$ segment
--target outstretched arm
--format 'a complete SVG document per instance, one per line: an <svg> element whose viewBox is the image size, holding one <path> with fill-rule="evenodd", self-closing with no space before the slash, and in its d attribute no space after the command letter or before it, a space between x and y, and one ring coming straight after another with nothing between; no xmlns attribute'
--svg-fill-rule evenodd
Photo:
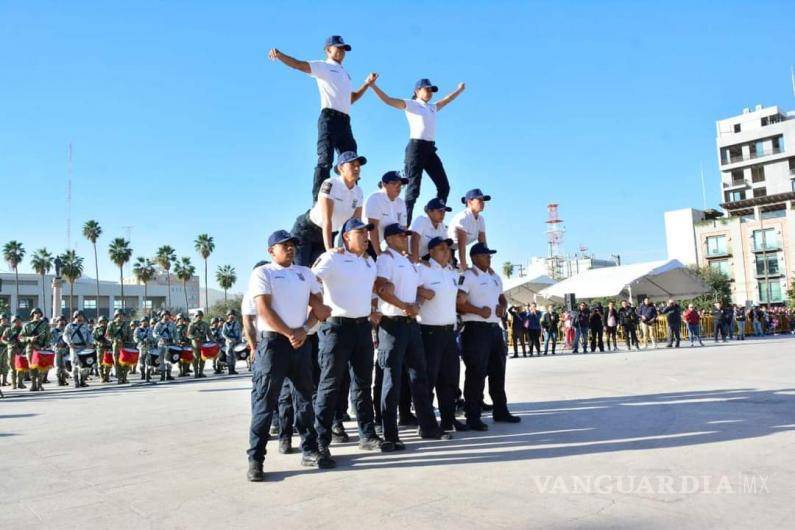
<svg viewBox="0 0 795 530"><path fill-rule="evenodd" d="M378 78L378 74L372 71L368 76L362 86L358 90L351 92L351 102L352 104L359 100L363 96L366 91L368 87L372 86Z"/></svg>
<svg viewBox="0 0 795 530"><path fill-rule="evenodd" d="M298 60L277 50L279 49L274 48L269 51L268 56L270 60L278 60L290 67L305 73L307 74L311 73L311 67L307 61Z"/></svg>
<svg viewBox="0 0 795 530"><path fill-rule="evenodd" d="M371 86L373 90L379 98L386 104L390 106L400 110L404 110L406 106L405 101L401 99L395 98L389 96L384 92L374 83Z"/></svg>
<svg viewBox="0 0 795 530"><path fill-rule="evenodd" d="M465 88L465 84L460 82L456 90L440 99L436 104L437 111L438 111L445 107L449 103L456 99Z"/></svg>

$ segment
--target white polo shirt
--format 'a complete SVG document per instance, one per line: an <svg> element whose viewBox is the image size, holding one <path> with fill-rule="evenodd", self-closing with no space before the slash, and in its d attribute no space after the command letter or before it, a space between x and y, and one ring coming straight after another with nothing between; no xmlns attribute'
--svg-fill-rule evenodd
<svg viewBox="0 0 795 530"><path fill-rule="evenodd" d="M380 222L378 228L379 234L379 238L382 244L382 248L386 248L384 242L384 228L389 225L395 223L405 226L407 219L407 211L405 201L401 198L397 196L394 200L390 200L385 190L383 189L369 196L365 203L362 216L363 222L368 223L370 218L376 219Z"/></svg>
<svg viewBox="0 0 795 530"><path fill-rule="evenodd" d="M442 267L436 260L430 259L427 265L418 265L417 268L420 274L420 283L421 287L434 291L434 297L430 300L424 300L421 305L418 319L421 324L437 326L456 324L457 313L456 308L456 300L458 292L458 273L448 267Z"/></svg>
<svg viewBox="0 0 795 530"><path fill-rule="evenodd" d="M437 114L437 107L435 103L426 103L417 99L408 99L403 101L405 102L405 113L409 126L411 139L417 139L429 141L434 141L435 137Z"/></svg>
<svg viewBox="0 0 795 530"><path fill-rule="evenodd" d="M309 75L316 79L320 96L321 104L321 109L329 108L346 114L350 114L352 86L351 78L342 65L328 58L326 61L309 61L310 71Z"/></svg>
<svg viewBox="0 0 795 530"><path fill-rule="evenodd" d="M476 307L482 307L487 306L491 308L491 314L489 318L485 319L478 315L471 313L462 314L462 322L480 322L499 323L500 319L496 314L496 308L499 302L499 298L503 290L501 278L496 274L482 271L478 268L465 270L459 279L458 289L466 293L470 304Z"/></svg>
<svg viewBox="0 0 795 530"><path fill-rule="evenodd" d="M288 267L283 267L275 263L270 263L256 268L251 275L249 285L249 295L253 299L261 295L271 295L271 308L289 328L297 328L302 326L306 323L308 305L310 293L320 293L320 286L315 276L309 268L293 264ZM258 315L257 324L258 331L274 331L262 317Z"/></svg>
<svg viewBox="0 0 795 530"><path fill-rule="evenodd" d="M246 316L256 316L257 312L255 304L253 299L247 290L244 294L241 303L241 315Z"/></svg>
<svg viewBox="0 0 795 530"><path fill-rule="evenodd" d="M323 303L331 308L331 316L338 317L359 318L369 316L371 312L372 289L376 278L376 266L372 259L366 254L361 257L346 250L342 253L335 251L328 251L321 256L312 268L312 272L323 282Z"/></svg>
<svg viewBox="0 0 795 530"><path fill-rule="evenodd" d="M389 249L380 254L376 262L377 276L385 279L394 285L394 295L402 302L412 304L417 302L417 288L420 283L419 272L407 257L393 250ZM405 311L379 298L379 310L385 316L405 316Z"/></svg>
<svg viewBox="0 0 795 530"><path fill-rule="evenodd" d="M448 226L441 221L438 226L434 227L431 219L426 215L420 215L412 220L411 226L408 228L415 233L411 237L419 236L419 257L420 259L428 253L428 244L430 240L436 237L448 239Z"/></svg>
<svg viewBox="0 0 795 530"><path fill-rule="evenodd" d="M456 244L458 243L457 230L461 229L465 231L467 235L467 245L477 241L479 233L486 231L485 220L481 212L476 218L469 208L466 208L455 215L452 219L448 231L448 237L453 239Z"/></svg>
<svg viewBox="0 0 795 530"><path fill-rule="evenodd" d="M337 232L341 229L345 222L351 218L358 207L362 206L363 200L363 193L360 187L356 184L350 189L341 176L337 176L325 180L321 186L318 195L318 199L323 198L329 198L333 201L332 224L332 232ZM311 221L317 226L322 227L323 221L319 201L316 201L311 210L309 216Z"/></svg>

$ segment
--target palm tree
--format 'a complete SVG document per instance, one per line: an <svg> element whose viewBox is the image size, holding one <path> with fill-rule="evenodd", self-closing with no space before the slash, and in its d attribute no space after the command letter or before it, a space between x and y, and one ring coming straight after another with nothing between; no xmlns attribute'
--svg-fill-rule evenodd
<svg viewBox="0 0 795 530"><path fill-rule="evenodd" d="M96 243L102 233L102 229L97 221L93 220L88 220L84 225L82 231L83 236L91 242L93 247L95 262L96 301L96 306L97 316L99 316L100 302L100 291L98 267L98 256Z"/></svg>
<svg viewBox="0 0 795 530"><path fill-rule="evenodd" d="M144 287L144 310L146 306L146 300L148 296L148 282L152 280L155 276L156 272L153 262L149 258L138 257L133 266L133 273L139 283L143 283Z"/></svg>
<svg viewBox="0 0 795 530"><path fill-rule="evenodd" d="M509 262L504 262L502 266L503 274L506 278L511 278L513 271L513 264Z"/></svg>
<svg viewBox="0 0 795 530"><path fill-rule="evenodd" d="M123 267L130 259L132 255L132 250L129 246L129 242L123 238L114 238L109 246L109 256L112 262L120 268L121 304L122 313L125 308L124 298Z"/></svg>
<svg viewBox="0 0 795 530"><path fill-rule="evenodd" d="M19 288L18 267L24 258L25 252L23 244L17 241L10 241L3 246L3 257L8 264L10 268L14 270L15 275L16 297L17 302L16 313L19 316Z"/></svg>
<svg viewBox="0 0 795 530"><path fill-rule="evenodd" d="M42 280L42 309L45 315L47 314L46 303L45 277L53 267L53 256L48 252L46 248L42 248L35 251L31 258L31 265L35 272L41 276ZM53 315L54 317L55 308L53 308Z"/></svg>
<svg viewBox="0 0 795 530"><path fill-rule="evenodd" d="M164 245L157 249L155 256L153 260L156 264L163 268L167 274L167 281L168 287L167 302L169 309L171 308L170 289L170 271L171 265L176 259L176 254L174 248L168 245Z"/></svg>
<svg viewBox="0 0 795 530"><path fill-rule="evenodd" d="M83 263L83 258L76 255L75 250L68 250L60 256L62 263L61 274L68 281L70 286L69 309L70 317L74 310L73 305L74 294L73 293L74 283L82 276L84 268Z"/></svg>
<svg viewBox="0 0 795 530"><path fill-rule="evenodd" d="M187 292L187 282L191 280L196 271L189 258L187 257L182 257L181 260L174 265L175 274L179 280L183 282L186 306L184 307L187 312L189 308Z"/></svg>
<svg viewBox="0 0 795 530"><path fill-rule="evenodd" d="M224 265L218 267L216 271L216 279L218 283L224 291L224 303L227 304L227 291L233 286L237 279L235 269L230 265Z"/></svg>
<svg viewBox="0 0 795 530"><path fill-rule="evenodd" d="M205 293L205 309L209 310L208 293L208 258L215 248L213 237L206 234L200 234L196 239L194 243L195 249L202 257L204 260L204 271Z"/></svg>

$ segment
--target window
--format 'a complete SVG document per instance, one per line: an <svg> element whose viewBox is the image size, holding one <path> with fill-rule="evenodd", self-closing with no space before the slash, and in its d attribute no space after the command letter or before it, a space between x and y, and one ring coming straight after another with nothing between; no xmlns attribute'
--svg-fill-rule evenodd
<svg viewBox="0 0 795 530"><path fill-rule="evenodd" d="M767 126L769 123L769 118L767 117L762 117L761 120L761 126Z"/></svg>
<svg viewBox="0 0 795 530"><path fill-rule="evenodd" d="M83 308L87 310L95 310L97 307L96 299L95 298L91 298L85 297L83 303Z"/></svg>
<svg viewBox="0 0 795 530"><path fill-rule="evenodd" d="M759 187L761 188L757 188L753 189L753 197L763 197L767 195L765 187Z"/></svg>
<svg viewBox="0 0 795 530"><path fill-rule="evenodd" d="M784 208L774 210L764 211L761 213L761 217L763 220L779 218L783 218L786 217L786 209Z"/></svg>
<svg viewBox="0 0 795 530"><path fill-rule="evenodd" d="M756 183L759 182L764 182L765 178L765 173L764 166L755 166L751 168L752 182Z"/></svg>
<svg viewBox="0 0 795 530"><path fill-rule="evenodd" d="M735 134L736 133L740 133L741 131L741 124L737 123L739 124L734 124L733 129Z"/></svg>
<svg viewBox="0 0 795 530"><path fill-rule="evenodd" d="M707 252L707 257L714 256L721 256L728 255L727 238L724 234L720 236L710 236L706 238Z"/></svg>
<svg viewBox="0 0 795 530"><path fill-rule="evenodd" d="M778 257L778 251L770 254L760 254L756 256L755 260L757 276L776 275L780 273Z"/></svg>
<svg viewBox="0 0 795 530"><path fill-rule="evenodd" d="M727 276L731 277L731 271L730 267L729 260L725 259L715 260L709 263L709 267L713 270L721 273Z"/></svg>
<svg viewBox="0 0 795 530"><path fill-rule="evenodd" d="M772 149L773 147L772 153L774 154L779 153L783 151L783 137L781 136L777 136L773 138L772 139Z"/></svg>
<svg viewBox="0 0 795 530"><path fill-rule="evenodd" d="M742 148L739 144L728 148L728 156L729 162L735 162L743 160Z"/></svg>
<svg viewBox="0 0 795 530"><path fill-rule="evenodd" d="M758 290L760 302L766 303L769 302L783 302L781 285L779 281L775 280L776 281L760 281L758 285Z"/></svg>
<svg viewBox="0 0 795 530"><path fill-rule="evenodd" d="M732 185L734 186L741 185L745 183L744 178L744 172L742 169L738 169L731 172L732 180Z"/></svg>
<svg viewBox="0 0 795 530"><path fill-rule="evenodd" d="M743 200L746 198L745 190L739 190L727 192L726 196L727 198L727 202L735 202Z"/></svg>
<svg viewBox="0 0 795 530"><path fill-rule="evenodd" d="M770 228L762 230L755 230L753 233L753 247L755 251L770 250L777 250L779 247L778 237L774 228Z"/></svg>

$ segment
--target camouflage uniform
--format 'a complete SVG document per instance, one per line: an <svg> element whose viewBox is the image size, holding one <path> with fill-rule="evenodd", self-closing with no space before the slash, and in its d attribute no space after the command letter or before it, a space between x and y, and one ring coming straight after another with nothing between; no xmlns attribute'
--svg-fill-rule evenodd
<svg viewBox="0 0 795 530"><path fill-rule="evenodd" d="M182 347L189 346L190 342L187 335L188 325L187 320L180 314L178 317L175 329L175 343ZM179 362L179 377L184 377L189 375L190 364L181 360Z"/></svg>
<svg viewBox="0 0 795 530"><path fill-rule="evenodd" d="M44 350L50 345L50 330L47 321L42 318L39 309L39 319L30 321L24 325L20 334L21 341L26 344L26 353L28 361L31 366L33 361L32 357L35 350ZM49 369L42 371L30 367L31 377L31 391L38 391L43 390L42 383Z"/></svg>
<svg viewBox="0 0 795 530"><path fill-rule="evenodd" d="M106 333L106 338L111 341L115 371L117 379L117 384L122 384L127 383L127 373L129 368L120 364L119 358L122 347L132 344L132 336L129 324L125 321L121 312L117 312L114 316L113 321L108 325Z"/></svg>
<svg viewBox="0 0 795 530"><path fill-rule="evenodd" d="M229 318L237 315L232 315L230 314L227 321L223 324L222 331L222 335L225 340L226 346L225 351L226 351L228 370L230 375L236 374L235 366L237 361L234 349L237 344L241 342L242 330L241 325L236 318Z"/></svg>
<svg viewBox="0 0 795 530"><path fill-rule="evenodd" d="M86 322L77 322L82 316L81 312L75 311L72 321L65 327L63 335L63 340L69 347L73 372L74 384L75 387L87 386L86 380L92 368L81 368L79 361L79 353L83 351L95 343L92 334L92 330Z"/></svg>
<svg viewBox="0 0 795 530"><path fill-rule="evenodd" d="M69 349L63 337L64 331L59 325L51 330L51 347L56 354L56 358L55 363L58 386L65 386L68 384L66 380L68 372L67 365L67 359L69 355Z"/></svg>
<svg viewBox="0 0 795 530"><path fill-rule="evenodd" d="M154 326L152 332L152 338L156 341L160 354L160 361L161 381L172 380L171 371L171 365L167 361L168 347L174 342L175 330L171 321L165 317L169 314L167 313L160 317L162 318Z"/></svg>
<svg viewBox="0 0 795 530"><path fill-rule="evenodd" d="M18 374L15 368L15 362L16 356L22 354L22 344L18 338L22 330L22 325L16 325L17 322L22 323L17 317L14 317L10 326L5 329L2 336L2 343L6 349L7 359L10 369L13 389L22 388L26 388L23 382L24 374L20 373Z"/></svg>
<svg viewBox="0 0 795 530"><path fill-rule="evenodd" d="M111 368L102 364L105 351L111 351L111 344L107 337L107 331L108 325L104 316L99 318L92 331L94 344L97 354L97 363L99 366L99 373L101 378L101 382L110 382L110 376Z"/></svg>
<svg viewBox="0 0 795 530"><path fill-rule="evenodd" d="M7 348L2 343L2 337L5 331L10 327L6 316L2 315L0 318L0 386L8 386L8 382L7 377L9 369Z"/></svg>
<svg viewBox="0 0 795 530"><path fill-rule="evenodd" d="M146 381L150 381L150 351L155 342L152 334L152 330L149 324L148 320L144 319L133 332L133 337L139 352L139 361L141 372L141 379L145 379Z"/></svg>
<svg viewBox="0 0 795 530"><path fill-rule="evenodd" d="M204 373L204 367L205 363L201 356L201 345L205 342L210 341L212 337L210 328L207 322L203 320L203 314L200 310L187 329L187 337L190 339L194 357L193 365L194 369L194 378L201 378L206 377Z"/></svg>

